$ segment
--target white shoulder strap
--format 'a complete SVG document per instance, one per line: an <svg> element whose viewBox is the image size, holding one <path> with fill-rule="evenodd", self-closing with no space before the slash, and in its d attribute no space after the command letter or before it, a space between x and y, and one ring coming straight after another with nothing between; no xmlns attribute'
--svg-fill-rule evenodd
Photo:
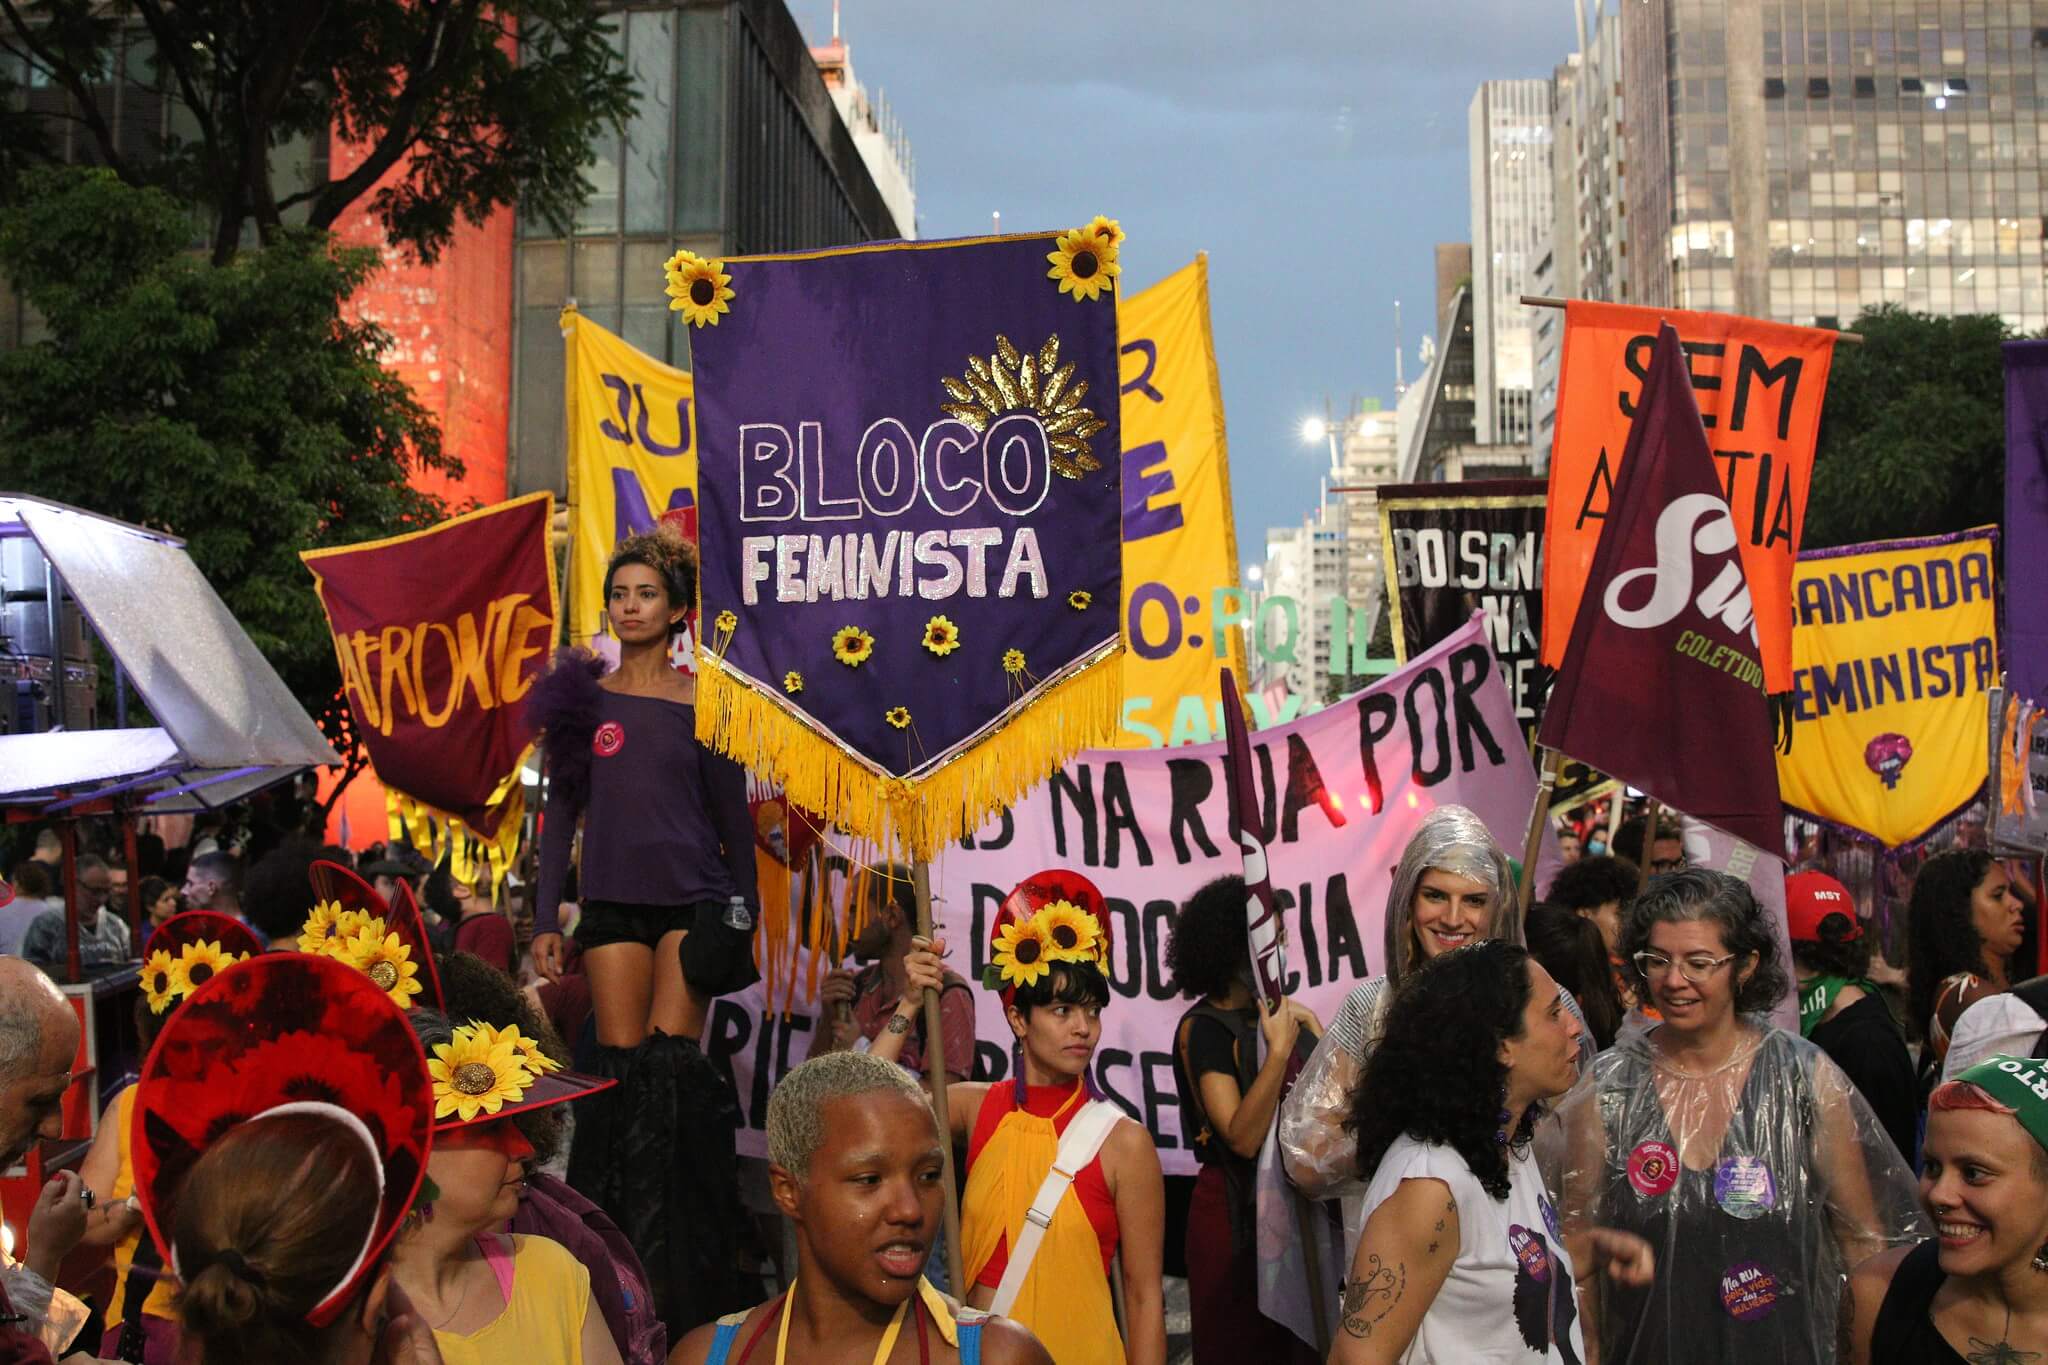
<svg viewBox="0 0 2048 1365"><path fill-rule="evenodd" d="M1053 1165L1035 1196L1009 1257L1001 1281L988 1311L994 1315L1007 1316L1018 1297L1053 1216L1075 1176L1093 1160L1124 1113L1113 1103L1099 1099L1090 1101L1070 1123L1060 1141Z"/></svg>

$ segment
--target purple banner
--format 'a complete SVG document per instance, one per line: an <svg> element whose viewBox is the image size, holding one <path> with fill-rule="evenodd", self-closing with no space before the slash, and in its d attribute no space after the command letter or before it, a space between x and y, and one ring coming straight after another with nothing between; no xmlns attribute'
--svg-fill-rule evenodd
<svg viewBox="0 0 2048 1365"><path fill-rule="evenodd" d="M2011 341L2004 344L2007 430L2006 453L2005 555L2006 663L2010 689L2036 703L2048 700L2048 597L2033 589L2048 583L2048 341Z"/></svg>
<svg viewBox="0 0 2048 1365"><path fill-rule="evenodd" d="M711 263L730 280L723 314L692 332L700 455L701 624L710 665L699 728L748 765L789 784L791 799L863 834L916 827L921 850L958 836L1080 748L1110 739L1116 722L1121 570L1117 328L1114 292L1073 288L1076 253L1097 252L1112 267L1120 229L863 248Z"/></svg>

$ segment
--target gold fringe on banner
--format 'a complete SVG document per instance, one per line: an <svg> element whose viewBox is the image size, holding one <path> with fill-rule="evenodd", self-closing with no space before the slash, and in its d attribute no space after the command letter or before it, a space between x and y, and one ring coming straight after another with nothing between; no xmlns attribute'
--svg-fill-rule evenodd
<svg viewBox="0 0 2048 1365"><path fill-rule="evenodd" d="M483 836L459 818L396 789L386 787L387 823L391 842L406 842L436 866L444 857L449 859L451 877L475 888L487 888L492 904L500 903L504 883L518 855L523 834L526 803L522 770L531 751L530 746L493 792L486 805L499 812L496 837Z"/></svg>
<svg viewBox="0 0 2048 1365"><path fill-rule="evenodd" d="M1123 696L1122 644L1110 641L1037 686L1028 702L963 743L928 770L909 778L896 778L821 731L760 683L731 669L711 651L700 649L696 699L699 738L783 788L790 803L821 816L826 825L913 859L929 860L1029 791L1079 751L1111 743L1120 725Z"/></svg>

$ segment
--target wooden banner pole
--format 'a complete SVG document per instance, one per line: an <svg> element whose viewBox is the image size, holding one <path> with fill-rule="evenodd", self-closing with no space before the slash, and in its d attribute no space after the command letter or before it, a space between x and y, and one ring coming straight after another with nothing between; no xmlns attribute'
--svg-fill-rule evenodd
<svg viewBox="0 0 2048 1365"><path fill-rule="evenodd" d="M967 1290L963 1266L958 1195L948 1107L942 1013L938 991L927 988L924 1001L925 1042L924 1059L933 1104L947 1138L942 1144L943 1225L946 1237L947 1265L950 1291L964 1303ZM929 941L933 935L933 919L928 862L917 860L912 869L919 936Z"/></svg>
<svg viewBox="0 0 2048 1365"><path fill-rule="evenodd" d="M1562 765L1562 755L1554 749L1545 749L1539 776L1539 786L1527 830L1523 848L1522 871L1518 893L1517 930L1534 899L1536 862L1540 853L1543 833L1549 817L1552 793Z"/></svg>
<svg viewBox="0 0 2048 1365"><path fill-rule="evenodd" d="M1654 849L1663 808L1654 796L1647 799L1644 821L1644 831L1639 872L1638 895L1645 889L1652 874L1651 864L1654 856Z"/></svg>

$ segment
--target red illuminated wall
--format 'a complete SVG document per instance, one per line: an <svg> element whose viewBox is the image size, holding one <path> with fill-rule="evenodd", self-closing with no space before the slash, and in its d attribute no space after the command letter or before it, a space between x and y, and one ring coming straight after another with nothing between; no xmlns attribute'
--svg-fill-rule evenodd
<svg viewBox="0 0 2048 1365"><path fill-rule="evenodd" d="M481 228L459 221L453 240L431 267L387 245L371 207L375 192L360 197L335 227L336 235L350 245L379 247L384 265L355 297L358 313L382 326L394 339L384 361L440 421L445 449L463 462L467 473L459 483L434 474L419 477L420 488L442 494L456 511L470 503L491 504L508 498L508 437L512 359L514 213L500 209ZM361 162L361 149L338 141L330 146L330 174L338 180Z"/></svg>

